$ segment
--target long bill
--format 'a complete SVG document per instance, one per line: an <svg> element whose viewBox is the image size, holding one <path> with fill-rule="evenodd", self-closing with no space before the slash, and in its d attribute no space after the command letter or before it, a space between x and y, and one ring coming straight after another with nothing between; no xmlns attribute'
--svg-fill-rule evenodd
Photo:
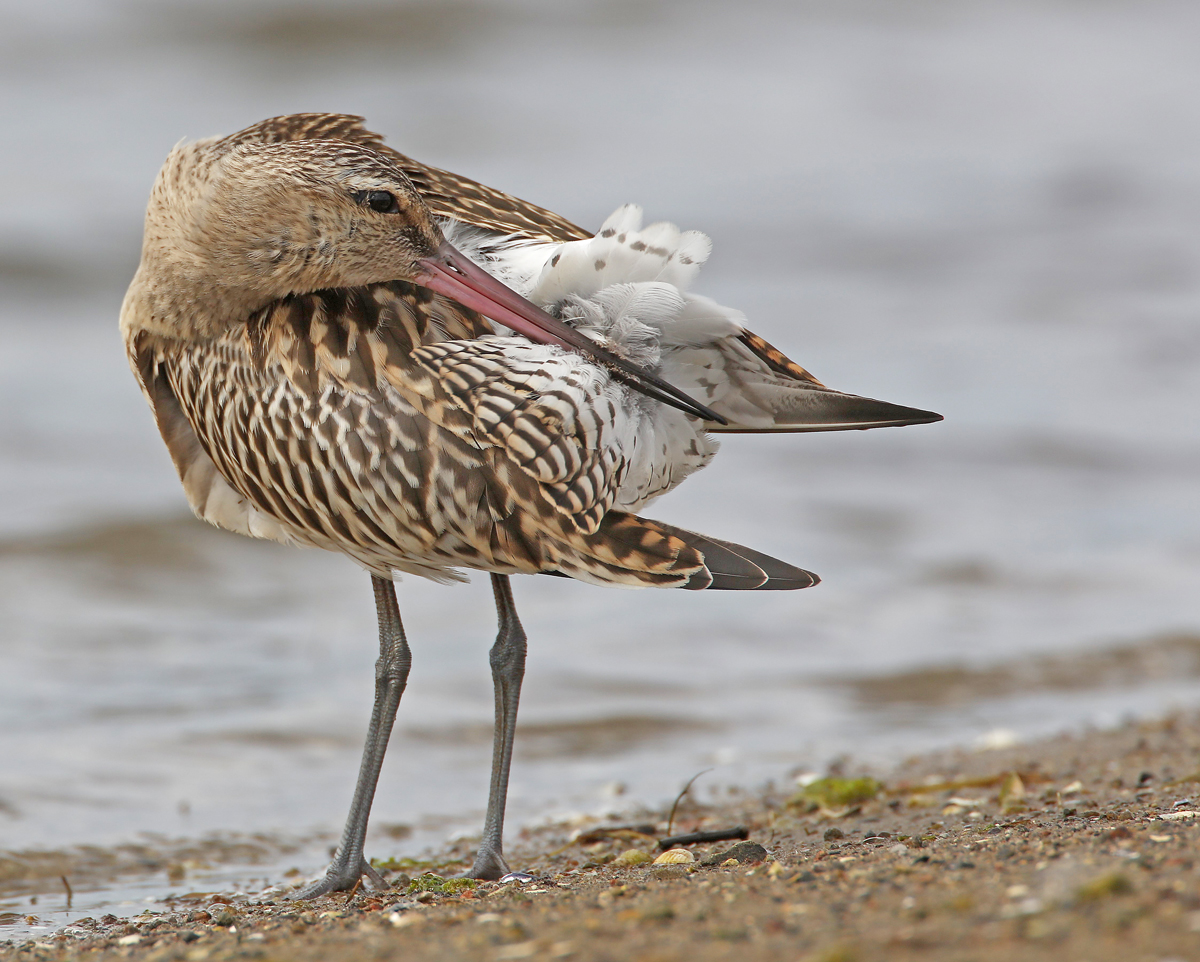
<svg viewBox="0 0 1200 962"><path fill-rule="evenodd" d="M724 418L652 373L603 348L590 338L538 308L494 278L463 255L447 242L443 242L435 255L418 262L422 272L414 278L416 283L448 297L525 336L536 343L552 344L573 349L590 356L605 367L615 377L646 395L706 421L727 424Z"/></svg>

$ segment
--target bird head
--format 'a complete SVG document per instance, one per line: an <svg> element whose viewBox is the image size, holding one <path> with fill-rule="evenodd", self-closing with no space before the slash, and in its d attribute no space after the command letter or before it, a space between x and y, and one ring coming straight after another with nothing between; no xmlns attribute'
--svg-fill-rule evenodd
<svg viewBox="0 0 1200 962"><path fill-rule="evenodd" d="M239 322L269 302L287 295L417 277L421 260L435 255L443 242L441 231L407 176L385 156L362 145L327 140L235 143L209 140L177 147L167 160L152 193L147 214L142 266L162 292L174 291L188 300L191 310L218 327Z"/></svg>

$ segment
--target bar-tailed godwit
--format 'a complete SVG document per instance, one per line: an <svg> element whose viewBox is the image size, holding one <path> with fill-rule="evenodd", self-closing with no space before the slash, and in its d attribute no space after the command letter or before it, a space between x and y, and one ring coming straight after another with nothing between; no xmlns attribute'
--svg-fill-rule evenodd
<svg viewBox="0 0 1200 962"><path fill-rule="evenodd" d="M708 463L718 449L712 434L849 430L936 422L940 415L833 391L743 326L742 314L688 290L710 249L706 236L661 223L642 226L639 208L623 206L594 234L549 211L395 152L353 115L303 114L269 119L232 135L181 145L170 154L151 192L141 262L122 306L121 326L129 358L197 516L236 533L343 552L371 572L381 635L374 708L349 818L332 866L301 898L382 881L363 854L371 801L411 659L392 584L396 571L455 582L464 568L490 572L500 624L491 659L496 705L493 768L483 836L469 876L494 880L510 872L502 853L504 805L527 644L508 583L510 574L555 574L596 584L701 589L797 589L816 584L817 576L748 548L640 517L635 512Z"/></svg>

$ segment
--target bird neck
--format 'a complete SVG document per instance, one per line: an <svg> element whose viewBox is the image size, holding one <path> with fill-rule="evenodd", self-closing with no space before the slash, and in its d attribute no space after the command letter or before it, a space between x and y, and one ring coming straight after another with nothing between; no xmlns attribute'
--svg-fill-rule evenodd
<svg viewBox="0 0 1200 962"><path fill-rule="evenodd" d="M123 300L121 315L121 328L127 339L140 331L175 340L188 341L202 341L216 338L245 321L271 299L264 298L262 304L247 302L245 291L237 291L212 283L209 279L190 276L188 271L173 271L151 263L144 257Z"/></svg>

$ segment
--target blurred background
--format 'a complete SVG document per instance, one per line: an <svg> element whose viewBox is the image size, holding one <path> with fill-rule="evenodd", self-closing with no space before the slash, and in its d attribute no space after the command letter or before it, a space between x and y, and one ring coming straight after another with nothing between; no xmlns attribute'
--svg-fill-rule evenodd
<svg viewBox="0 0 1200 962"><path fill-rule="evenodd" d="M376 633L368 577L342 557L238 539L195 522L125 361L116 325L120 299L137 262L144 202L159 165L178 140L231 132L272 114L318 110L361 113L401 151L518 194L594 228L621 202L710 235L716 248L695 289L745 310L753 327L834 387L945 413L945 424L860 434L729 438L714 465L646 513L765 550L819 572L825 583L809 592L766 594L608 591L546 578L515 581L531 649L510 807L512 827L565 813L618 814L666 802L699 769L710 786L778 784L844 756L882 766L936 745L982 747L1162 713L1200 701L1200 163L1200 6L1164 0L913 0L741 0L321 0L5 0L0 3L0 411L0 853L0 940L67 918L27 904L39 884L30 854L92 844L99 865L145 870L78 881L77 916L236 879L320 870L348 805L370 702ZM450 589L407 578L399 589L415 663L376 803L370 855L411 855L479 826L487 785L492 705L486 655L495 629L486 577Z"/></svg>

